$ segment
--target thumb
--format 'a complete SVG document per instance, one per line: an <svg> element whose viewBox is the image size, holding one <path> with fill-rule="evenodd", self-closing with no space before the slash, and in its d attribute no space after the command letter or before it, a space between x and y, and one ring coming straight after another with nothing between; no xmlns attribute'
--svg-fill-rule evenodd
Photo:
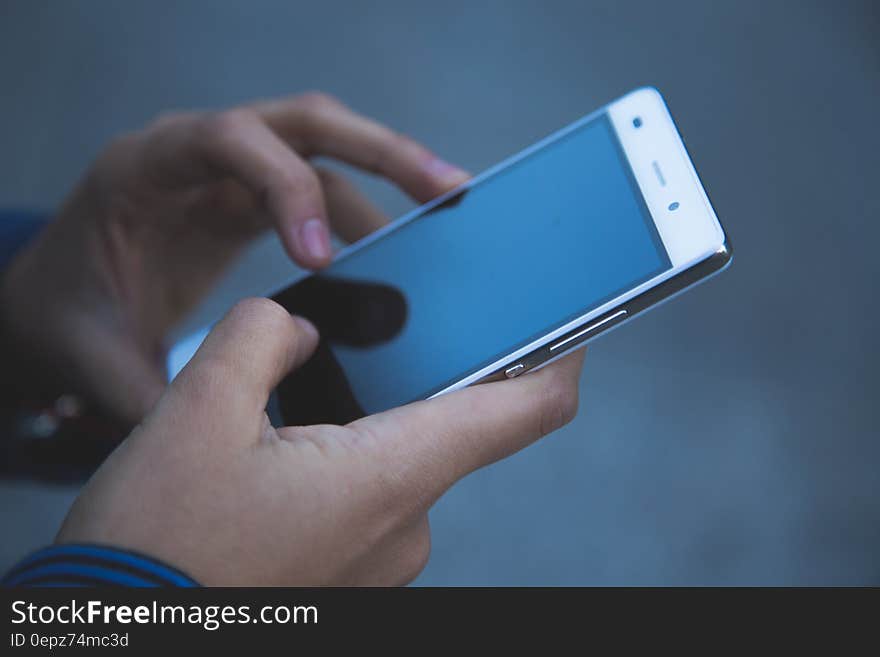
<svg viewBox="0 0 880 657"><path fill-rule="evenodd" d="M350 428L368 435L384 468L394 470L392 480L400 485L399 494L409 499L418 490L420 504L429 506L459 479L472 471L510 455L565 424L573 418L578 406L578 384L585 351L581 349L536 372L514 379L482 384L363 418L350 424Z"/></svg>
<svg viewBox="0 0 880 657"><path fill-rule="evenodd" d="M171 396L182 396L190 413L194 407L203 407L204 411L221 416L231 422L236 422L239 417L248 421L256 417L261 418L271 393L285 375L303 363L311 356L318 342L318 333L314 326L305 319L291 315L282 306L266 298L250 298L237 303L211 331L192 359L171 384Z"/></svg>

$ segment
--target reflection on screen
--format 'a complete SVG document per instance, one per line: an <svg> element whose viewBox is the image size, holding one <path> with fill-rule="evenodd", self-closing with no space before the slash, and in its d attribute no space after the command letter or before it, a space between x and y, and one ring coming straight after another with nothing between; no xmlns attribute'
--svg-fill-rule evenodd
<svg viewBox="0 0 880 657"><path fill-rule="evenodd" d="M671 267L609 119L604 114L453 198L275 297L292 312L312 318L323 336L316 356L279 388L283 416L288 423L341 422L426 397Z"/></svg>

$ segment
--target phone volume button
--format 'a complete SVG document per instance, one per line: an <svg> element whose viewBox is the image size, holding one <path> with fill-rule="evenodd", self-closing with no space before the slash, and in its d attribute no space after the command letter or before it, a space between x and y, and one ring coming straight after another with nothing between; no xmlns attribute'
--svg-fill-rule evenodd
<svg viewBox="0 0 880 657"><path fill-rule="evenodd" d="M616 312L596 322L590 324L576 333L551 346L549 350L551 353L564 347L571 348L583 341L598 329L609 326L616 320L625 318L627 314L627 310L621 309Z"/></svg>
<svg viewBox="0 0 880 657"><path fill-rule="evenodd" d="M525 366L523 363L519 363L506 369L504 373L506 378L513 378L521 374L525 371Z"/></svg>

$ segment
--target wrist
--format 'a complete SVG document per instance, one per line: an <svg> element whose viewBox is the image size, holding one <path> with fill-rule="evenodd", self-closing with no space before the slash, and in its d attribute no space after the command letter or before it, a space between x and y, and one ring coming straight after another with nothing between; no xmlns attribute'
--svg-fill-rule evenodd
<svg viewBox="0 0 880 657"><path fill-rule="evenodd" d="M34 265L33 254L38 244L28 243L21 246L0 274L0 418L0 477L32 478L58 482L80 482L86 479L126 434L127 428L81 397L69 393L75 388L65 375L66 367L60 366L45 338L53 322L41 311L49 302L28 273L40 268Z"/></svg>

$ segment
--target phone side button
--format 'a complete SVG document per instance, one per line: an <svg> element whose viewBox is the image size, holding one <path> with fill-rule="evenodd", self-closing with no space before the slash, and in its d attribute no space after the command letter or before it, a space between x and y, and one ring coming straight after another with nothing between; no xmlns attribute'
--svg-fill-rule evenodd
<svg viewBox="0 0 880 657"><path fill-rule="evenodd" d="M505 370L505 376L508 378L513 378L521 374L525 371L525 366L523 363L519 363Z"/></svg>
<svg viewBox="0 0 880 657"><path fill-rule="evenodd" d="M591 324L574 334L551 346L549 350L551 353L564 348L568 349L574 347L587 339L597 332L598 329L607 328L616 321L624 319L627 315L627 309L621 309L616 312L598 321Z"/></svg>

